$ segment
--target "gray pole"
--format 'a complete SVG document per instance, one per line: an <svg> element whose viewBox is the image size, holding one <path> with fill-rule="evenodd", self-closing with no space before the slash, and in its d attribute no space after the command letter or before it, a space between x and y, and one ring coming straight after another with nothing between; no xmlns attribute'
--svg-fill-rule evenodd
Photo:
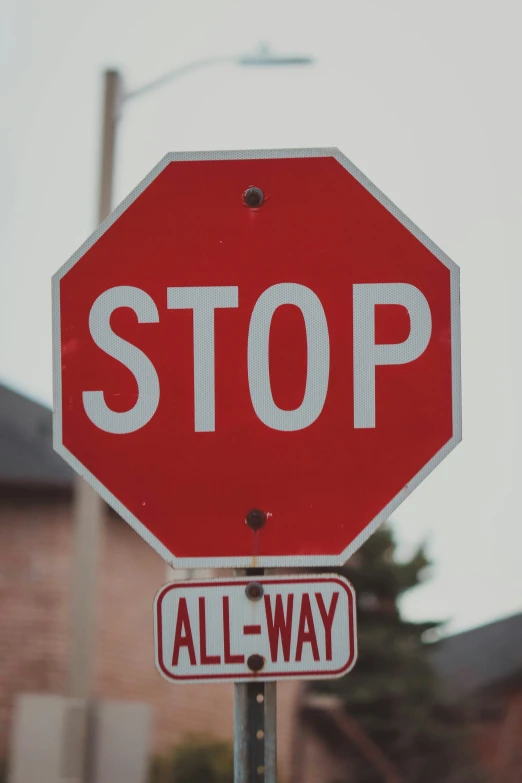
<svg viewBox="0 0 522 783"><path fill-rule="evenodd" d="M277 783L276 699L276 683L254 682L234 684L234 783ZM245 574L255 577L263 574L263 569L247 569Z"/></svg>
<svg viewBox="0 0 522 783"><path fill-rule="evenodd" d="M74 528L73 577L71 601L71 632L69 696L86 701L88 707L94 689L93 685L95 641L97 570L100 540L102 534L104 505L102 499L79 475L74 482L73 516ZM106 71L104 77L104 94L98 210L98 223L110 214L113 180L116 128L121 94L121 75L115 71ZM86 781L88 774L88 749L89 744L88 715L89 711L87 707L82 729L78 736L78 746L76 754L77 769L83 769L82 780Z"/></svg>
<svg viewBox="0 0 522 783"><path fill-rule="evenodd" d="M265 783L277 783L277 734L276 730L277 726L276 716L277 712L276 705L277 686L275 682L269 682L264 685L265 709Z"/></svg>
<svg viewBox="0 0 522 783"><path fill-rule="evenodd" d="M244 683L234 683L234 783L249 783L248 778L248 746L247 723L247 689L248 685Z"/></svg>
<svg viewBox="0 0 522 783"><path fill-rule="evenodd" d="M276 722L276 683L249 682L251 683L235 683L234 688L234 783L277 783Z"/></svg>
<svg viewBox="0 0 522 783"><path fill-rule="evenodd" d="M102 141L100 167L98 213L98 222L101 223L109 214L111 210L114 173L116 141L116 130L123 99L123 81L120 72L113 70L106 70L104 76L105 85L103 118L102 125Z"/></svg>

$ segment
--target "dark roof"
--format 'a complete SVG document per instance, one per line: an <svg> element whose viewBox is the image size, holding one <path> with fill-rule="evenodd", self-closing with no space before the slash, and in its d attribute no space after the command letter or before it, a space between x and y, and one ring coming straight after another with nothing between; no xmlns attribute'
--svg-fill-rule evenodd
<svg viewBox="0 0 522 783"><path fill-rule="evenodd" d="M486 688L512 679L522 674L522 613L514 615L446 638L434 645L433 662L443 682L444 689L451 701L459 701L473 695Z"/></svg>
<svg viewBox="0 0 522 783"><path fill-rule="evenodd" d="M73 471L52 448L52 414L50 409L0 384L0 483L3 487L24 485L65 487L72 483Z"/></svg>

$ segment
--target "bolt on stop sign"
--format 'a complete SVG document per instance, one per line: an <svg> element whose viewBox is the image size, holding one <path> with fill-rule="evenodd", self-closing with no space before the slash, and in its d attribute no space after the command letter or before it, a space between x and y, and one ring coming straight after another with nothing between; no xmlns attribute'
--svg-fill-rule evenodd
<svg viewBox="0 0 522 783"><path fill-rule="evenodd" d="M55 448L153 548L175 567L341 565L460 440L459 268L414 225L336 149L168 154L53 278Z"/></svg>

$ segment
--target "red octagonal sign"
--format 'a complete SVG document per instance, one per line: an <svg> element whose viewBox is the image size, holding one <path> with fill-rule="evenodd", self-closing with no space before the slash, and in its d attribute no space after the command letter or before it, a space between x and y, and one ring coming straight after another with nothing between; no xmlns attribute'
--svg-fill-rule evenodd
<svg viewBox="0 0 522 783"><path fill-rule="evenodd" d="M336 149L168 154L54 277L55 448L156 551L175 567L330 565L343 563L460 439L459 269Z"/></svg>

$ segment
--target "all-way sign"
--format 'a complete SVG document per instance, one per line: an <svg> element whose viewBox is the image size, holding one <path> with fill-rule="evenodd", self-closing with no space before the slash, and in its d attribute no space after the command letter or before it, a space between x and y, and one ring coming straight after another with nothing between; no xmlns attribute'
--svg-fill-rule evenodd
<svg viewBox="0 0 522 783"><path fill-rule="evenodd" d="M356 639L355 594L347 579L334 575L307 576L247 577L170 583L162 588L156 596L154 613L156 667L166 679L177 682L258 680L265 681L292 678L306 679L331 678L343 675L353 667L357 654Z"/></svg>

